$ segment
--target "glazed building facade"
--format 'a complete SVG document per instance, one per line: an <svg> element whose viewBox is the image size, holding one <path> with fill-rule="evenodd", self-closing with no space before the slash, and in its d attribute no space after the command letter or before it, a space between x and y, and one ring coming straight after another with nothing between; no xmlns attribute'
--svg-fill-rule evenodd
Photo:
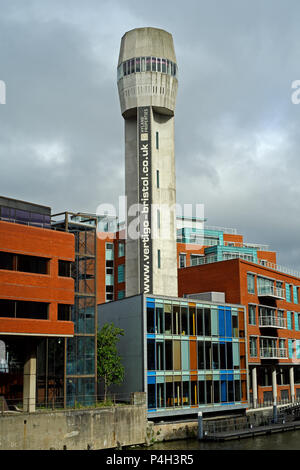
<svg viewBox="0 0 300 470"><path fill-rule="evenodd" d="M189 295L210 290L221 291L225 293L226 301L243 304L247 310L247 329L248 333L247 350L249 369L250 393L250 402L255 406L259 403L266 403L294 401L300 397L300 362L299 299L300 277L295 273L285 274L281 267L266 261L260 261L255 263L242 259L234 259L226 261L216 262L200 265L179 270L179 291L181 295Z"/></svg>
<svg viewBox="0 0 300 470"><path fill-rule="evenodd" d="M115 387L115 392L128 397L133 390L147 393L148 405L148 416L153 418L157 417L194 414L201 410L205 412L222 412L237 410L241 411L247 407L248 399L245 312L243 306L225 304L222 296L212 296L213 302L198 298L191 300L161 296L150 296L138 295L98 306L98 324L100 329L105 322L112 322L117 326L125 329L125 335L120 339L118 347L125 369L125 381L119 386Z"/></svg>

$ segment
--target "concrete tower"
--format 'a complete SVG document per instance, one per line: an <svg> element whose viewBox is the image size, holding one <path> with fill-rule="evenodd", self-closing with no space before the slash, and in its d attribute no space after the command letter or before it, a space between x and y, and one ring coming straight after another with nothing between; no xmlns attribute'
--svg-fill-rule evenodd
<svg viewBox="0 0 300 470"><path fill-rule="evenodd" d="M178 83L176 60L172 36L164 30L153 28L138 28L128 32L122 37L118 65L118 86L121 109L125 122L125 191L127 198L127 229L125 274L126 288L126 296L136 295L143 292L177 297L177 259L176 236L176 193L174 143L174 114Z"/></svg>

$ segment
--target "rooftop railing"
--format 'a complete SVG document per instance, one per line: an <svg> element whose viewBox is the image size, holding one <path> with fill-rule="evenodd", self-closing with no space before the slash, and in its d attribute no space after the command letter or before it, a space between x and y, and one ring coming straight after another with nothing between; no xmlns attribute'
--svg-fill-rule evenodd
<svg viewBox="0 0 300 470"><path fill-rule="evenodd" d="M249 259L249 255L241 253L229 253L227 259L219 260L220 261L224 261L230 259L235 259L237 258L244 259L247 261L252 262L259 265L278 272L290 275L297 278L300 278L300 271L296 271L292 269L273 263L263 260L259 259L256 261ZM212 258L206 260L204 255L202 257L195 261L194 265L201 264L207 264L218 261L216 258L212 260ZM216 245L219 243L215 243Z"/></svg>
<svg viewBox="0 0 300 470"><path fill-rule="evenodd" d="M264 260L258 260L258 264L259 264L270 269L284 273L295 277L300 278L300 271L297 271L271 262Z"/></svg>

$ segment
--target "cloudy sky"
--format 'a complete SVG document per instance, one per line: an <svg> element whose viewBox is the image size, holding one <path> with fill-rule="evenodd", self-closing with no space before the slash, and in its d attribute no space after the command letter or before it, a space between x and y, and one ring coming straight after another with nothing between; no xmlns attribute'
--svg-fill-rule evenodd
<svg viewBox="0 0 300 470"><path fill-rule="evenodd" d="M175 122L176 142L177 200L179 204L204 204L208 224L236 228L250 242L265 243L279 252L278 263L300 269L300 221L299 214L300 192L300 106L292 103L292 82L300 79L300 4L298 0L153 0L0 0L0 79L6 83L6 105L0 105L0 195L26 200L51 206L54 212L69 210L95 212L100 203L117 203L119 195L124 195L124 132L116 84L116 70L121 36L127 31L137 27L153 26L167 30L173 35L179 71L179 86Z"/></svg>

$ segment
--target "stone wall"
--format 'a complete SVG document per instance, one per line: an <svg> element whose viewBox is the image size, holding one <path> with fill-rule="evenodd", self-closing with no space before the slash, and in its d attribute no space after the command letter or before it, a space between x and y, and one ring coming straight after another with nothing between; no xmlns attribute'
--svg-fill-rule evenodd
<svg viewBox="0 0 300 470"><path fill-rule="evenodd" d="M87 449L94 450L107 449L145 443L147 422L145 405L122 405L113 407L88 410L79 410L44 412L11 414L5 413L0 416L0 450L82 450Z"/></svg>
<svg viewBox="0 0 300 470"><path fill-rule="evenodd" d="M179 422L181 423L176 422L172 423L173 422L155 423L149 421L147 428L147 434L146 439L147 445L151 445L155 442L159 442L176 440L187 439L192 439L197 438L198 428L198 422L193 421Z"/></svg>

